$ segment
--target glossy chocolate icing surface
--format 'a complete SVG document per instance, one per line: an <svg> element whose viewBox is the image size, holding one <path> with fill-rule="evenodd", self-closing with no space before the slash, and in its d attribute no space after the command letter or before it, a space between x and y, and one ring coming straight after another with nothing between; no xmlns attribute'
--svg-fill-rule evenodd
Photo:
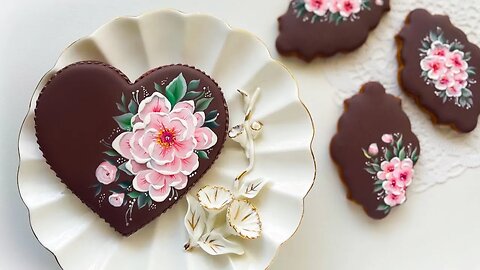
<svg viewBox="0 0 480 270"><path fill-rule="evenodd" d="M151 70L132 83L118 70L106 64L97 62L79 62L66 67L54 75L41 92L35 110L35 124L37 140L46 161L64 184L87 206L123 235L130 235L172 207L204 174L213 164L223 146L228 126L228 110L221 89L213 79L195 68L183 65L170 65Z"/></svg>
<svg viewBox="0 0 480 270"><path fill-rule="evenodd" d="M449 125L461 132L471 132L476 128L480 111L480 88L478 70L480 66L480 50L478 46L470 42L464 32L452 24L448 16L440 15L433 15L423 9L417 9L410 13L401 32L397 36L399 69L399 81L404 91L412 97L424 110L428 112L435 123Z"/></svg>
<svg viewBox="0 0 480 270"><path fill-rule="evenodd" d="M412 131L409 119L402 109L400 99L386 93L382 85L375 82L371 82L364 85L358 94L345 101L345 111L339 120L337 134L331 139L330 151L333 161L337 164L340 175L347 189L347 198L360 204L368 215L375 219L381 219L387 216L393 207L403 204L406 200L406 192L413 179L413 167L418 160L420 153L420 147L418 138Z"/></svg>

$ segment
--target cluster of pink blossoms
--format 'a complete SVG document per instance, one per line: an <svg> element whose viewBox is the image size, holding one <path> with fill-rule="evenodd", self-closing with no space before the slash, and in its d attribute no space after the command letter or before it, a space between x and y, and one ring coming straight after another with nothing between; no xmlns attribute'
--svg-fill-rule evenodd
<svg viewBox="0 0 480 270"><path fill-rule="evenodd" d="M446 91L446 97L458 97L462 96L462 90L467 87L469 75L467 71L469 66L466 60L464 59L465 53L459 50L455 50L451 51L451 47L449 44L445 44L439 41L435 41L431 44L431 48L427 51L426 55L421 61L420 65L423 71L427 73L428 79L434 84L436 89L442 91Z"/></svg>

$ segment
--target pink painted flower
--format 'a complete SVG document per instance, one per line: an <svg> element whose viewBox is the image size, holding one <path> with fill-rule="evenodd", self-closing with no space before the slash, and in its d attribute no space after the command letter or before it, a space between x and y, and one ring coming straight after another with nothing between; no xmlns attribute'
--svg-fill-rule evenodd
<svg viewBox="0 0 480 270"><path fill-rule="evenodd" d="M462 96L462 89L464 89L458 86L459 85L455 85L446 89L446 93L447 97L458 97Z"/></svg>
<svg viewBox="0 0 480 270"><path fill-rule="evenodd" d="M117 167L105 161L100 164L97 168L95 173L97 180L101 183L105 185L107 185L115 181L117 172Z"/></svg>
<svg viewBox="0 0 480 270"><path fill-rule="evenodd" d="M125 132L121 134L113 141L112 145L115 150L128 160L126 167L136 176L134 180L139 188L143 182L145 187L137 190L144 192L149 191L153 200L166 199L162 196L168 196L171 186L178 189L186 185L187 177L198 168L199 164L198 156L194 150L207 150L217 143L217 135L209 127L203 127L206 115L202 112L194 112L194 101L184 101L177 103L172 109L170 102L161 94L156 92L151 96L145 99L140 103L138 113L132 118L133 132ZM150 182L146 180L149 175ZM150 184L145 188L147 182Z"/></svg>
<svg viewBox="0 0 480 270"><path fill-rule="evenodd" d="M404 191L404 189L403 182L399 181L397 178L392 175L390 175L389 179L383 182L382 185L383 189L389 194L401 195Z"/></svg>
<svg viewBox="0 0 480 270"><path fill-rule="evenodd" d="M154 170L144 170L139 172L135 177L132 183L134 189L140 192L148 192L153 201L162 202L169 197L172 187L179 190L186 187L188 180L188 176L180 173L173 175L166 175L159 173Z"/></svg>
<svg viewBox="0 0 480 270"><path fill-rule="evenodd" d="M435 81L435 85L436 89L441 90L446 90L446 89L454 86L455 85L454 74L450 72L447 72L443 74Z"/></svg>
<svg viewBox="0 0 480 270"><path fill-rule="evenodd" d="M342 17L349 17L353 14L355 14L361 11L361 4L362 0L337 0L337 4L336 6Z"/></svg>
<svg viewBox="0 0 480 270"><path fill-rule="evenodd" d="M305 0L305 9L310 12L314 12L316 15L320 16L324 16L329 9L329 4L330 6L329 0Z"/></svg>
<svg viewBox="0 0 480 270"><path fill-rule="evenodd" d="M114 193L109 196L108 200L111 205L115 207L119 207L123 205L125 194L123 193Z"/></svg>
<svg viewBox="0 0 480 270"><path fill-rule="evenodd" d="M376 143L372 143L369 147L368 152L368 154L372 156L376 156L379 152L379 149L377 144Z"/></svg>
<svg viewBox="0 0 480 270"><path fill-rule="evenodd" d="M384 0L375 0L375 4L380 6L384 5Z"/></svg>
<svg viewBox="0 0 480 270"><path fill-rule="evenodd" d="M403 204L406 200L405 190L401 194L397 195L392 193L388 194L387 195L384 199L384 201L388 206L393 207Z"/></svg>
<svg viewBox="0 0 480 270"><path fill-rule="evenodd" d="M449 67L452 72L456 74L456 73L460 73L462 71L466 71L468 68L468 64L464 59L464 54L462 51L456 50L450 54L447 58L446 62L446 66Z"/></svg>
<svg viewBox="0 0 480 270"><path fill-rule="evenodd" d="M330 0L329 11L332 13L337 13L339 12L338 3L339 0Z"/></svg>
<svg viewBox="0 0 480 270"><path fill-rule="evenodd" d="M381 164L381 171L377 173L377 177L381 180L384 180L389 179L394 172L401 163L400 159L397 156L389 161L383 161Z"/></svg>
<svg viewBox="0 0 480 270"><path fill-rule="evenodd" d="M382 141L385 143L389 144L393 142L393 135L391 134L384 134L382 137Z"/></svg>
<svg viewBox="0 0 480 270"><path fill-rule="evenodd" d="M439 41L436 41L431 44L431 49L428 50L427 55L430 56L435 56L443 58L448 58L446 57L450 56L450 46Z"/></svg>
<svg viewBox="0 0 480 270"><path fill-rule="evenodd" d="M422 60L420 64L423 71L427 71L428 73L428 78L432 79L433 80L438 80L442 74L446 74L447 68L445 64L445 59L441 57L437 56L428 56Z"/></svg>
<svg viewBox="0 0 480 270"><path fill-rule="evenodd" d="M413 178L414 171L413 166L413 161L409 158L407 158L402 161L396 169L393 174L393 177L398 181L401 186L406 188L407 187L411 185Z"/></svg>

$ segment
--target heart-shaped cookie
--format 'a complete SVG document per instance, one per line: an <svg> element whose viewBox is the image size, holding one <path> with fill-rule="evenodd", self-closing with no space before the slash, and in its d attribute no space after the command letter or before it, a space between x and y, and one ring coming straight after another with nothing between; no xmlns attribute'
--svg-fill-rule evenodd
<svg viewBox="0 0 480 270"><path fill-rule="evenodd" d="M218 156L225 141L228 124L228 111L224 97L217 83L204 73L194 68L183 65L170 65L149 71L132 84L124 74L109 65L97 62L80 62L71 65L56 73L43 89L38 99L35 112L36 137L41 150L47 162L60 179L78 198L123 235L130 235L160 215L177 202L202 176L212 165Z"/></svg>

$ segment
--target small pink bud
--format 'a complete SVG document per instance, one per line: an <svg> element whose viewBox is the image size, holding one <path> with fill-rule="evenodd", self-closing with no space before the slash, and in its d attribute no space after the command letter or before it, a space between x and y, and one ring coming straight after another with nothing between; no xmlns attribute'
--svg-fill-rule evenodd
<svg viewBox="0 0 480 270"><path fill-rule="evenodd" d="M393 138L392 134L384 134L382 137L382 141L385 143L389 144L393 142Z"/></svg>
<svg viewBox="0 0 480 270"><path fill-rule="evenodd" d="M376 156L377 155L379 151L378 146L376 143L373 143L369 146L368 151L369 155L374 156Z"/></svg>

